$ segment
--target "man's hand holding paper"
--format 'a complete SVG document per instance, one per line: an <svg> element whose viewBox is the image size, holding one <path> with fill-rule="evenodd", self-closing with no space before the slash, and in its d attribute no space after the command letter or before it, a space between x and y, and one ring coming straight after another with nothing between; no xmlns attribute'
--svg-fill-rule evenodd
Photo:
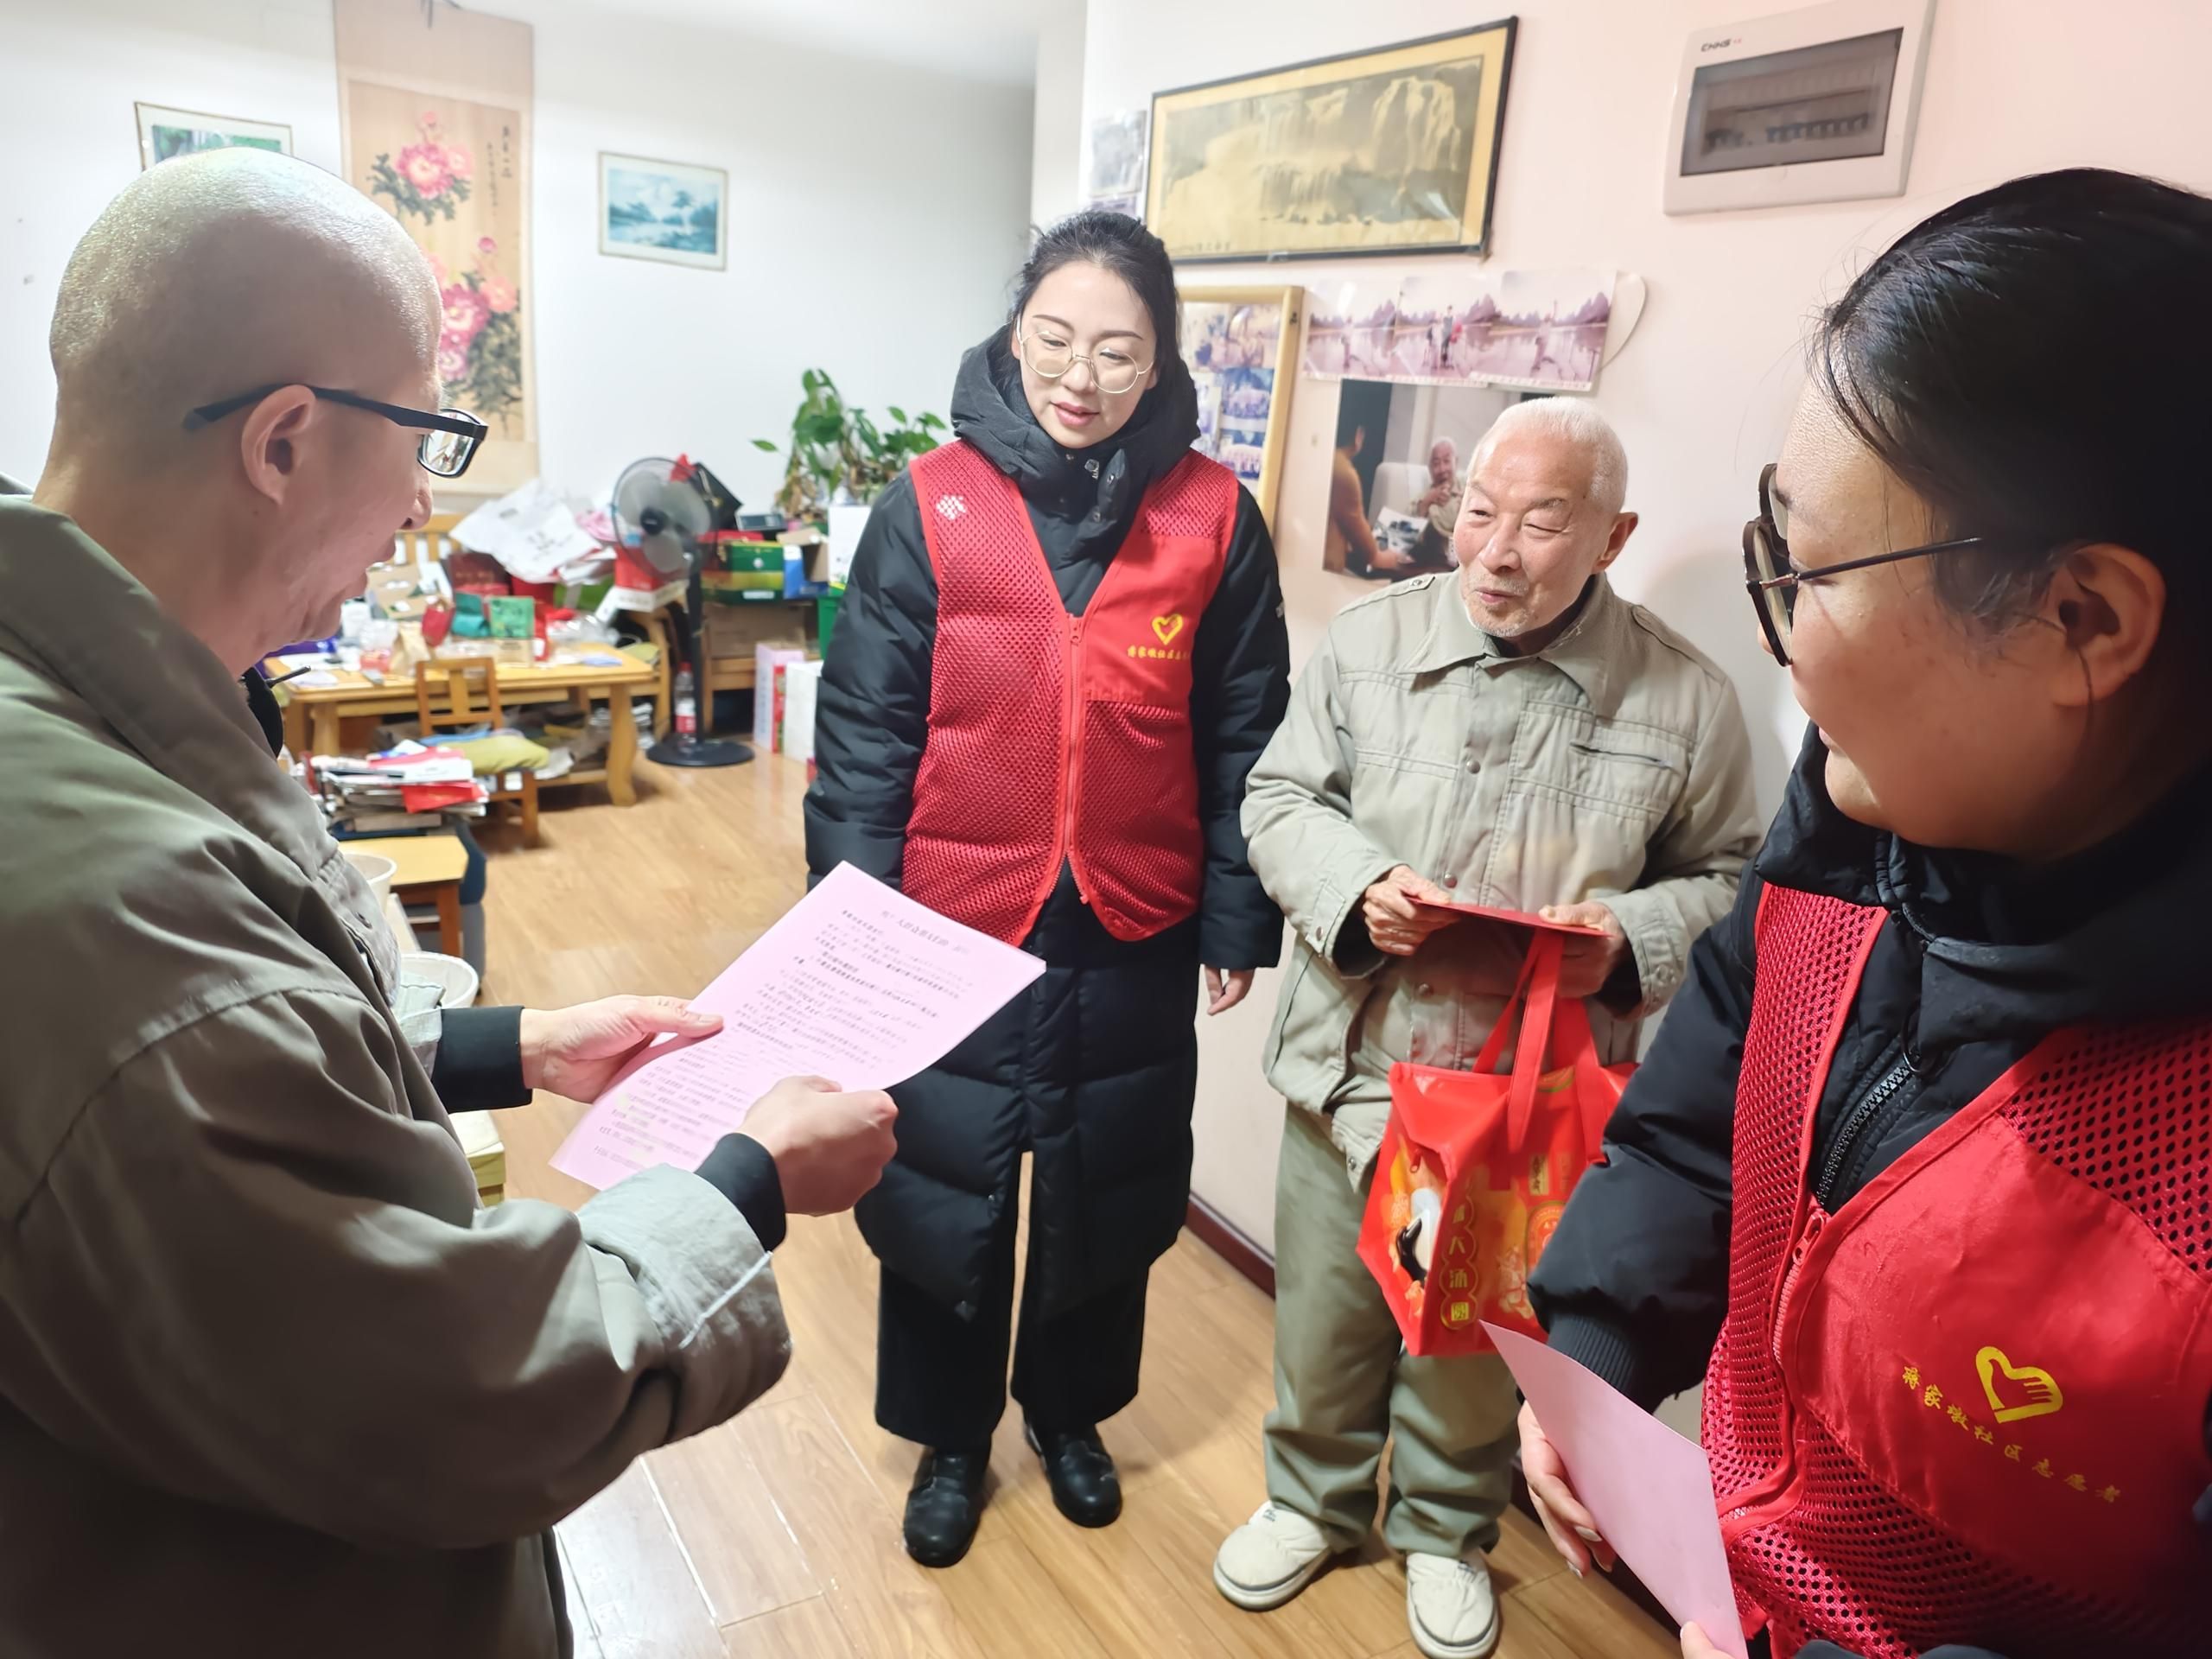
<svg viewBox="0 0 2212 1659"><path fill-rule="evenodd" d="M830 1200L861 1176L860 1152L890 1136L891 1103L879 1094L937 1061L1044 971L1039 959L947 919L849 866L840 866L693 1001L693 1008L723 1022L710 1036L664 1039L643 1051L611 1078L552 1160L556 1167L598 1188L658 1163L696 1169L722 1136L742 1129L775 1157L788 1210L823 1211L846 1207ZM857 1119L858 1146L833 1145L832 1124ZM829 1092L821 1079L833 1078L858 1096Z"/></svg>
<svg viewBox="0 0 2212 1659"><path fill-rule="evenodd" d="M760 1143L774 1160L787 1212L816 1216L842 1214L876 1185L896 1149L896 1108L888 1095L878 1090L847 1092L822 1077L786 1078L764 1095L747 1115L743 1134Z"/></svg>

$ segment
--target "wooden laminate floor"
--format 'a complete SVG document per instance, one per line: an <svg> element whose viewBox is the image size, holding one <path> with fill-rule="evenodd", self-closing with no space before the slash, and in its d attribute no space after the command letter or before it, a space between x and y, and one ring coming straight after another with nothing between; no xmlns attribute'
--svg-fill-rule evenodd
<svg viewBox="0 0 2212 1659"><path fill-rule="evenodd" d="M915 1453L873 1423L874 1265L849 1220L797 1220L774 1265L796 1344L790 1376L733 1423L648 1457L559 1529L582 1654L612 1659L1418 1659L1404 1623L1402 1571L1377 1544L1271 1616L1236 1611L1212 1588L1210 1563L1220 1539L1261 1501L1260 1425L1271 1403L1271 1303L1188 1234L1154 1273L1142 1397L1103 1431L1125 1478L1126 1516L1112 1529L1082 1533L1060 1520L1011 1413L995 1446L994 1495L974 1551L957 1569L932 1573L906 1560L898 1522ZM486 1000L554 1006L626 990L691 993L705 983L802 893L799 766L769 759L734 770L684 774L640 763L640 804L616 810L599 790L548 791L541 848L524 850L512 830L493 828ZM1608 1585L1577 1581L1517 1512L1491 1562L1505 1603L1504 1659L1662 1659L1678 1648ZM577 1109L550 1098L501 1117L511 1195L579 1204L588 1192L546 1165Z"/></svg>

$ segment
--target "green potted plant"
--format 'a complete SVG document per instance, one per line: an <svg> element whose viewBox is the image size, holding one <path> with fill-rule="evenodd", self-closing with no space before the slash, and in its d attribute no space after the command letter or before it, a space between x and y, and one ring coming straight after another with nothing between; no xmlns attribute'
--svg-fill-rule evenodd
<svg viewBox="0 0 2212 1659"><path fill-rule="evenodd" d="M895 405L887 410L892 423L880 425L865 410L848 404L827 372L810 368L802 376L804 397L793 419L785 475L775 505L791 519L810 523L822 522L826 509L835 505L869 506L912 457L937 448L948 429L941 418L926 411L912 417ZM776 454L784 447L772 440L755 439L756 448Z"/></svg>

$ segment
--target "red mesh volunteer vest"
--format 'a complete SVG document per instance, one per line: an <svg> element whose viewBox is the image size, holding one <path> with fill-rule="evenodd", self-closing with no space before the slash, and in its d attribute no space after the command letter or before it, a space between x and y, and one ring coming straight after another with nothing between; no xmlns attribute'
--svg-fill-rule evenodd
<svg viewBox="0 0 2212 1659"><path fill-rule="evenodd" d="M904 854L904 891L934 910L1010 944L1026 938L1066 860L1086 900L1115 938L1149 938L1194 913L1201 893L1204 851L1191 713L1192 645L1199 619L1219 582L1238 506L1234 474L1194 452L1153 485L1082 618L1068 614L1018 488L971 445L957 442L914 461L912 470L938 594L927 744L918 772Z"/></svg>
<svg viewBox="0 0 2212 1659"><path fill-rule="evenodd" d="M1808 1192L1811 1117L1883 913L1770 887L1758 918L1758 978L1738 1088L1730 1310L1707 1376L1703 1418L1732 1570L1748 1629L1770 1624L1778 1659L1819 1637L1873 1659L1907 1659L1946 1641L1978 1643L2020 1659L2067 1659L2120 1648L2163 1654L2202 1651L2212 1621L2212 1569L2190 1516L2212 1473L2203 1440L2212 1354L2212 1022L2063 1029L1831 1216Z"/></svg>

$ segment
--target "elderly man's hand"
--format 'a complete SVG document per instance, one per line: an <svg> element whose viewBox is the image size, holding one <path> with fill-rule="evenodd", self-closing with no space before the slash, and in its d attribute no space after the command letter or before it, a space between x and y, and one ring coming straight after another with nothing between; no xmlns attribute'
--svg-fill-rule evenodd
<svg viewBox="0 0 2212 1659"><path fill-rule="evenodd" d="M1440 906L1452 902L1448 893L1402 864L1364 891L1362 913L1371 941L1386 954L1408 957L1414 954L1432 934L1460 919L1452 912L1421 908L1423 905Z"/></svg>
<svg viewBox="0 0 2212 1659"><path fill-rule="evenodd" d="M1611 910L1600 902L1588 902L1544 907L1540 913L1543 919L1560 925L1603 929L1604 937L1570 937L1565 941L1561 962L1560 994L1578 999L1595 995L1606 983L1630 949L1622 924Z"/></svg>
<svg viewBox="0 0 2212 1659"><path fill-rule="evenodd" d="M547 1090L586 1103L594 1101L635 1053L664 1033L690 1040L710 1036L721 1028L721 1017L694 1009L677 998L619 996L550 1012L524 1009L519 1020L524 1082L529 1089Z"/></svg>

